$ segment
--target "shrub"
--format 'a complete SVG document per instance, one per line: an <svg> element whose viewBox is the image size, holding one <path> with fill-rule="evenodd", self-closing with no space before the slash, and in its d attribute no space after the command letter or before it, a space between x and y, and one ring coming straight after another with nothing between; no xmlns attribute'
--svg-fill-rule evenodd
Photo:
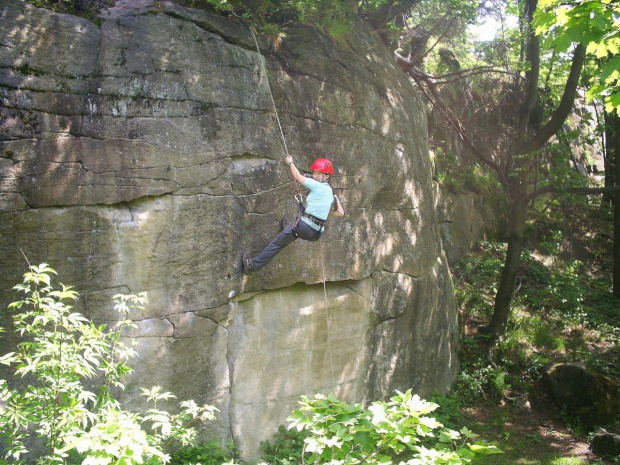
<svg viewBox="0 0 620 465"><path fill-rule="evenodd" d="M424 400L408 391L404 393L399 392L388 402L374 402L367 408L359 404L350 404L337 400L333 395L327 396L318 395L313 398L302 397L301 408L293 412L289 418L289 429L305 430L310 433L305 442L303 454L305 463L388 464L406 457L408 464L462 464L471 462L476 455L502 453L495 445L477 441L477 435L465 427L458 431L445 428L434 418L428 415L439 406ZM434 444L429 444L430 440L434 440Z"/></svg>
<svg viewBox="0 0 620 465"><path fill-rule="evenodd" d="M105 325L96 326L66 303L77 299L78 293L63 284L60 291L51 286L51 275L57 273L46 264L30 267L22 282L13 288L24 294L24 298L11 304L8 308L21 311L13 316L15 329L23 338L16 350L0 357L0 363L15 367L15 375L22 378L23 388L12 388L5 379L0 380L0 440L5 454L0 463L23 463L36 461L41 464L56 464L65 462L70 453L84 462L105 465L109 463L136 464L148 459L155 462L168 462L165 448L174 444L187 445L192 443L196 433L190 421L213 419L215 408L210 406L199 407L192 401L181 402L181 412L173 415L157 408L157 401L175 397L157 387L142 391L155 406L142 415L124 411L112 393L113 388L123 388L121 378L131 370L126 361L136 353L120 341L121 329L134 325L128 318L129 311L147 304L146 295L117 295L115 308L122 314L119 323L108 332ZM44 444L44 451L34 452L26 448L27 440L37 437ZM87 385L99 385L98 393L86 389ZM149 424L148 432L142 426Z"/></svg>
<svg viewBox="0 0 620 465"><path fill-rule="evenodd" d="M229 443L227 447L223 447L219 441L211 440L205 444L196 446L181 448L171 454L170 465L188 465L192 464L209 465L218 465L231 461L236 457L234 445Z"/></svg>
<svg viewBox="0 0 620 465"><path fill-rule="evenodd" d="M273 442L267 441L262 442L260 446L261 450L261 458L267 463L271 465L288 465L302 463L304 444L305 438L309 436L307 430L288 429L281 425L278 430L278 432L274 435Z"/></svg>

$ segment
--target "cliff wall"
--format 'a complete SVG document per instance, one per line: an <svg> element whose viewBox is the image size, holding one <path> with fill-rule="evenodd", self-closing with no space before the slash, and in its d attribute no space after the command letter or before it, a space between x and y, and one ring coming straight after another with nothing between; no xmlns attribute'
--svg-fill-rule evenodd
<svg viewBox="0 0 620 465"><path fill-rule="evenodd" d="M344 219L332 219L321 242L294 242L260 273L247 277L241 273L240 255L247 248L257 252L277 234L281 217L295 214L287 168L282 162L284 149L259 56L250 29L213 14L163 1L119 1L94 22L33 7L19 0L4 0L0 11L0 308L17 298L11 289L27 268L22 252L32 264L47 262L82 295L77 308L98 322L113 322L112 294L147 291L151 303L142 314L131 315L138 325L133 333L140 355L123 396L127 406L138 407L140 387L159 385L183 398L219 407L218 422L209 426L209 435L236 441L246 459L256 456L259 442L272 435L295 406L301 394L334 393L351 402L378 399L409 387L424 396L448 389L457 374L458 325L452 282L435 215L424 106L387 51L361 23L345 44L337 44L308 27L289 28L283 48L274 52L260 45L289 149L301 168L325 155L337 166L332 183L347 212ZM13 346L12 334L2 338L3 354ZM3 312L1 326L10 327L8 313Z"/></svg>

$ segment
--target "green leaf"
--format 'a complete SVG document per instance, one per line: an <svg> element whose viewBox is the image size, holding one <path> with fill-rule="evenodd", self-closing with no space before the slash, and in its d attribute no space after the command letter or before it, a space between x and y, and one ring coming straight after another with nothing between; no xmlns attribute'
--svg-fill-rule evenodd
<svg viewBox="0 0 620 465"><path fill-rule="evenodd" d="M551 11L545 11L543 8L537 11L534 23L536 33L541 34L547 31L552 26L556 24L556 18L555 14Z"/></svg>
<svg viewBox="0 0 620 465"><path fill-rule="evenodd" d="M479 437L479 435L470 430L466 427L463 427L460 431L460 433L469 439L475 439Z"/></svg>
<svg viewBox="0 0 620 465"><path fill-rule="evenodd" d="M15 352L9 352L0 358L0 363L5 365L10 366L11 363L15 363L19 361L19 359L15 356Z"/></svg>
<svg viewBox="0 0 620 465"><path fill-rule="evenodd" d="M620 92L616 92L607 98L605 102L605 107L606 111L610 113L614 111L614 110L620 113Z"/></svg>
<svg viewBox="0 0 620 465"><path fill-rule="evenodd" d="M490 444L480 443L469 444L469 448L475 453L479 455L504 454L505 453L494 444Z"/></svg>
<svg viewBox="0 0 620 465"><path fill-rule="evenodd" d="M355 442L363 446L365 450L369 450L374 449L375 442L369 432L365 431L360 431L354 434L354 438Z"/></svg>
<svg viewBox="0 0 620 465"><path fill-rule="evenodd" d="M439 440L442 442L450 442L458 440L461 436L459 432L454 430L449 429L445 429L439 433Z"/></svg>
<svg viewBox="0 0 620 465"><path fill-rule="evenodd" d="M601 81L605 82L610 78L618 79L618 75L620 74L620 56L616 56L603 65L600 69L599 77ZM600 84L601 86L604 84Z"/></svg>

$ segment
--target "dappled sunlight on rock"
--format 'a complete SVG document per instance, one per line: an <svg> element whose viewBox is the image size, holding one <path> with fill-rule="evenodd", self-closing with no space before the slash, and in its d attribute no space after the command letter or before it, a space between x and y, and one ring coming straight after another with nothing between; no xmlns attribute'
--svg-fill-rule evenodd
<svg viewBox="0 0 620 465"><path fill-rule="evenodd" d="M397 275L397 280L398 286L400 289L400 291L404 292L407 297L411 296L413 291L413 282L410 278L405 275L402 274L398 274L400 275Z"/></svg>
<svg viewBox="0 0 620 465"><path fill-rule="evenodd" d="M385 135L389 134L391 126L391 118L389 114L384 112L381 127L381 133Z"/></svg>
<svg viewBox="0 0 620 465"><path fill-rule="evenodd" d="M369 284L360 283L349 289L329 285L327 289L327 307L322 285L306 286L299 285L286 290L261 293L249 300L237 301L237 317L228 330L233 337L231 348L236 355L234 366L233 396L244 400L238 404L235 415L244 417L243 422L259 421L255 416L257 404L278 399L292 399L300 392L335 392L351 399L360 398L364 388L366 339L363 335L372 315ZM269 432L261 431L256 438L246 432L245 440L249 444L266 438ZM274 405L269 417L278 418L288 413ZM264 356L260 364L256 364L256 355ZM346 325L347 331L341 329Z"/></svg>
<svg viewBox="0 0 620 465"><path fill-rule="evenodd" d="M0 121L0 226L3 278L0 295L21 279L22 252L33 262L50 262L68 283L87 293L80 305L99 321L112 322L118 317L108 303L113 294L147 291L150 305L132 314L141 361L124 395L127 403L138 406L141 401L137 386L155 381L179 397L212 403L219 408L218 419L205 433L223 442L235 438L245 461L256 458L259 442L271 436L304 394L333 392L351 402L374 400L411 388L421 394L446 390L455 378L458 331L452 285L437 227L423 103L381 42L355 26L350 42L342 48L313 28L290 26L283 48L274 52L261 45L259 57L249 28L206 11L184 7L177 2L127 1L103 11L96 22L32 7L19 0L5 0L0 7L0 27L7 42L0 55L3 117ZM293 242L259 273L243 276L239 259L245 248L256 254L279 232L281 217L293 219L297 209L287 166L281 160L288 150L299 168L307 171L315 157L329 157L336 167L331 182L347 216L329 221L320 242ZM279 114L274 115L269 84Z"/></svg>
<svg viewBox="0 0 620 465"><path fill-rule="evenodd" d="M305 316L313 314L317 309L315 305L310 305L312 306L303 307L298 310L299 311L299 315Z"/></svg>
<svg viewBox="0 0 620 465"><path fill-rule="evenodd" d="M379 257L383 257L390 256L392 253L394 249L394 245L395 245L392 238L388 237L387 237L379 244L377 246L375 250L379 255Z"/></svg>

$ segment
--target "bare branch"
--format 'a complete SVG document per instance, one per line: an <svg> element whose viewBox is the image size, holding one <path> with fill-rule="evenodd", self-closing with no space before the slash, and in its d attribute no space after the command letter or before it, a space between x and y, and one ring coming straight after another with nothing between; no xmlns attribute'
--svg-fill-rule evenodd
<svg viewBox="0 0 620 465"><path fill-rule="evenodd" d="M436 84L445 84L457 81L464 78L476 75L489 73L502 74L513 76L516 76L518 73L513 72L487 66L489 67L480 67L472 68L456 72L443 74L444 75L436 76L434 77ZM453 76L452 80L447 78Z"/></svg>
<svg viewBox="0 0 620 465"><path fill-rule="evenodd" d="M424 96L427 100L444 118L456 132L461 140L465 143L474 155L482 162L495 171L498 175L502 184L507 187L507 180L503 177L503 172L498 164L491 159L481 154L477 148L469 138L459 118L445 105L432 84L427 82L423 83L419 76L409 73L416 83Z"/></svg>
<svg viewBox="0 0 620 465"><path fill-rule="evenodd" d="M437 76L428 73L415 66L415 60L406 58L396 51L394 54L397 61L403 70L414 73L421 78L427 80L431 80L435 84L444 84L449 83L475 75L489 73L506 74L514 77L516 73L489 66L478 67L447 73Z"/></svg>
<svg viewBox="0 0 620 465"><path fill-rule="evenodd" d="M576 46L569 76L565 86L562 98L559 104L549 121L534 137L527 141L519 148L518 153L525 154L542 148L547 141L560 130L573 107L577 86L585 58L585 48L580 44Z"/></svg>
<svg viewBox="0 0 620 465"><path fill-rule="evenodd" d="M523 200L528 202L542 195L553 193L589 194L590 195L598 194L615 193L620 191L620 186L594 187L560 187L552 185L548 185L530 192Z"/></svg>
<svg viewBox="0 0 620 465"><path fill-rule="evenodd" d="M452 25L457 18L453 17L450 21L446 27L444 32L437 38L435 42L424 54L420 56L420 52L422 51L422 46L411 59L412 63L420 60L427 56L438 44L445 36L449 32ZM447 12L443 17L436 22L433 27L433 30L435 30L441 22L445 21L448 15Z"/></svg>

